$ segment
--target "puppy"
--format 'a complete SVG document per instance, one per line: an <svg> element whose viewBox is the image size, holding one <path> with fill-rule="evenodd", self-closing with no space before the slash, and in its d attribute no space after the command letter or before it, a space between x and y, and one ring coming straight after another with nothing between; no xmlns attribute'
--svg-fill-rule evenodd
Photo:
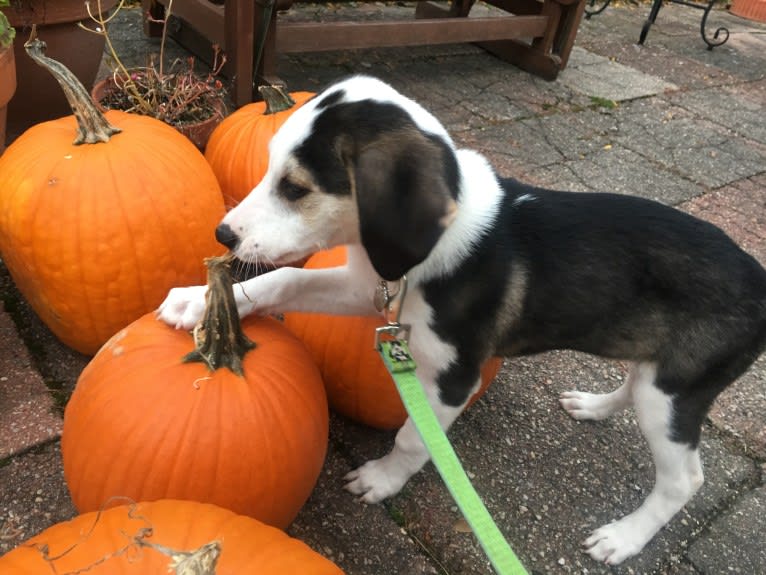
<svg viewBox="0 0 766 575"><path fill-rule="evenodd" d="M614 565L639 552L704 483L698 448L703 420L715 397L750 366L766 346L766 271L715 226L663 205L640 198L603 193L568 193L537 188L497 176L486 160L475 152L457 149L442 125L419 105L375 78L353 77L328 88L294 113L271 140L269 171L246 199L225 216L215 235L242 260L279 265L298 260L319 249L348 243L348 263L344 267L316 270L282 268L236 285L235 291L240 314L294 311L360 315L377 313L372 303L379 281L392 289L405 273L410 287L401 309L401 321L411 325L410 348L416 360L418 376L443 427L448 429L478 385L480 365L492 355L515 356L565 348L632 362L628 377L620 388L603 396L573 390L562 395L559 403L576 419L602 419L632 405L655 460L656 480L653 490L637 510L597 530L584 542L591 557ZM395 494L429 459L411 420L397 432L392 452L347 474L347 489L371 504ZM205 286L173 289L157 313L166 323L190 330L202 315Z"/></svg>

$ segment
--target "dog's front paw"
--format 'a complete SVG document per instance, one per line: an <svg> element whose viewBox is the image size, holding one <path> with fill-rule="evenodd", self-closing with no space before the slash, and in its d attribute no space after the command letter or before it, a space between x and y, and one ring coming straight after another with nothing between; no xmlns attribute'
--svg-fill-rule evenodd
<svg viewBox="0 0 766 575"><path fill-rule="evenodd" d="M641 551L650 537L645 536L642 529L633 521L630 515L620 520L603 526L595 530L592 534L584 543L587 553L594 559L610 565L616 565Z"/></svg>
<svg viewBox="0 0 766 575"><path fill-rule="evenodd" d="M192 286L194 287L175 288L171 289L166 298L157 311L158 318L177 329L183 329L188 330L193 328L201 318L204 312L205 306L205 295L207 290L207 286Z"/></svg>
<svg viewBox="0 0 766 575"><path fill-rule="evenodd" d="M411 475L390 454L382 458L369 461L355 470L348 473L344 478L347 483L344 488L354 494L360 496L360 500L366 503L377 503L399 492Z"/></svg>

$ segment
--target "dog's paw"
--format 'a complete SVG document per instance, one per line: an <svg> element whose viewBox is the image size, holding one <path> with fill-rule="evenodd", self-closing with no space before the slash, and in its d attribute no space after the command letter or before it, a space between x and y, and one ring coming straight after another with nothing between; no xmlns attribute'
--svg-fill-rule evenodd
<svg viewBox="0 0 766 575"><path fill-rule="evenodd" d="M401 465L400 466L390 454L380 459L369 461L355 470L348 473L343 479L348 482L344 487L348 491L359 496L360 501L367 503L377 503L399 492L410 476Z"/></svg>
<svg viewBox="0 0 766 575"><path fill-rule="evenodd" d="M158 318L177 329L191 330L202 317L205 307L205 296L208 286L192 286L194 287L175 288L171 289L166 298L157 311Z"/></svg>
<svg viewBox="0 0 766 575"><path fill-rule="evenodd" d="M602 420L614 413L615 409L615 405L608 395L597 394L575 391L566 391L561 394L559 398L559 403L568 413L573 418L577 420Z"/></svg>
<svg viewBox="0 0 766 575"><path fill-rule="evenodd" d="M583 544L588 554L594 559L610 565L616 565L628 558L640 552L649 540L629 516L617 521L603 526L596 530L587 538Z"/></svg>

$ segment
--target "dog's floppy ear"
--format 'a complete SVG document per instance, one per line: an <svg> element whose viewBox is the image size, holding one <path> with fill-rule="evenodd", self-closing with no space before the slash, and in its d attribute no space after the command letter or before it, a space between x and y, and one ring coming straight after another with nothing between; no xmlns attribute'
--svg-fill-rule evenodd
<svg viewBox="0 0 766 575"><path fill-rule="evenodd" d="M415 128L390 133L371 142L358 152L353 165L353 175L358 208L361 241L376 271L382 278L390 281L398 279L410 269L425 259L451 221L457 208L453 195L457 193L458 173L454 152L435 137L430 137Z"/></svg>

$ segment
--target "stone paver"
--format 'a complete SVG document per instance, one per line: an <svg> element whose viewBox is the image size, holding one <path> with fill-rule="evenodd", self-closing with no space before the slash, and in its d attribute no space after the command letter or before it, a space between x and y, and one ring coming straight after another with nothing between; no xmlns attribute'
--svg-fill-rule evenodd
<svg viewBox="0 0 766 575"><path fill-rule="evenodd" d="M766 573L766 546L764 546L764 536L766 532L766 488L762 487L749 493L735 504L710 530L691 546L689 553L692 563L703 573L729 573L746 575L762 573Z"/></svg>
<svg viewBox="0 0 766 575"><path fill-rule="evenodd" d="M54 413L54 402L44 382L33 365L26 347L20 339L13 321L0 301L0 347L0 460L31 447L58 437L61 431L61 417Z"/></svg>
<svg viewBox="0 0 766 575"><path fill-rule="evenodd" d="M627 3L582 23L570 67L557 82L546 82L505 64L470 45L298 55L280 59L280 72L292 90L314 90L351 72L379 75L435 112L459 144L486 153L499 173L546 186L575 190L614 191L658 199L718 224L755 257L766 263L766 137L762 116L766 101L766 28L716 10L710 22L724 22L733 34L728 44L709 52L698 35L700 11L674 5L664 7L643 48L635 44L649 5ZM764 572L766 443L766 356L720 397L703 431L702 452L706 483L689 505L636 557L611 570L583 554L579 544L593 528L632 511L650 491L655 471L631 410L598 423L573 421L557 406L558 393L572 387L603 393L620 385L626 366L571 352L553 352L536 357L508 360L489 392L456 423L449 435L483 499L531 573L606 573L656 575L710 575ZM342 490L342 475L370 458L380 457L390 449L394 433L371 430L334 415L327 461L318 485L290 530L353 575L490 574L486 559L430 463L396 496L382 505L364 506ZM29 450L37 440L23 439L24 452L0 461L0 553L47 526L75 514L63 480L57 441ZM70 392L86 359L59 345L15 292L6 274L0 273L3 300L14 302L14 338L0 337L0 352L25 365L25 378ZM127 11L114 28L119 48L128 61L142 62L147 49L157 49L157 40L142 40L139 12ZM345 7L377 19L385 9L410 14L412 7L352 2ZM302 4L295 18L335 17L335 4L320 7ZM49 400L44 396L34 405L45 413ZM0 423L7 412L10 402L0 401ZM171 44L173 58L185 52ZM34 359L19 359L27 347ZM0 313L0 332L9 318Z"/></svg>
<svg viewBox="0 0 766 575"><path fill-rule="evenodd" d="M652 96L668 91L678 90L678 86L662 79L616 62L610 59L582 49L573 49L570 61L566 69L561 73L559 81L573 89L590 96L617 102Z"/></svg>

